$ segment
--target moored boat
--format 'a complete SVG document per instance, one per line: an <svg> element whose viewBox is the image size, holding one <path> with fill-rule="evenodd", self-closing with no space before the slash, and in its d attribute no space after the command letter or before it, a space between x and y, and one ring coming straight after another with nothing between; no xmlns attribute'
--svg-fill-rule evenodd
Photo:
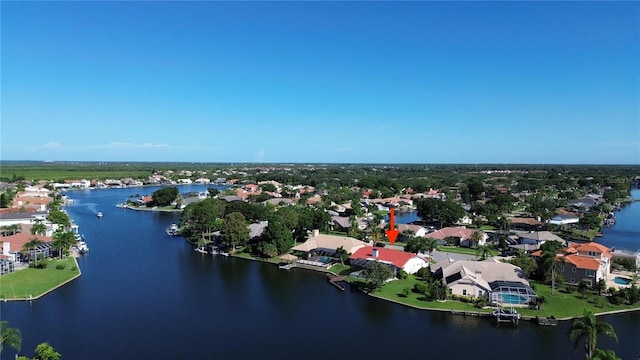
<svg viewBox="0 0 640 360"><path fill-rule="evenodd" d="M179 229L177 224L173 223L168 227L166 229L166 233L170 236L175 236L179 235Z"/></svg>
<svg viewBox="0 0 640 360"><path fill-rule="evenodd" d="M96 216L99 218L102 218L103 217L103 213L102 212L98 212Z"/></svg>

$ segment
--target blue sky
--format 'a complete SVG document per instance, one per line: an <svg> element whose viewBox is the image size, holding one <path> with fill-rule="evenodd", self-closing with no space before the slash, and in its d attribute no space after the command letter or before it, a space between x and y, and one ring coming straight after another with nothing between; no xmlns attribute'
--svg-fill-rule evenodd
<svg viewBox="0 0 640 360"><path fill-rule="evenodd" d="M640 164L640 3L634 2L254 2L1 2L1 160L20 160L389 163L537 163Z"/></svg>

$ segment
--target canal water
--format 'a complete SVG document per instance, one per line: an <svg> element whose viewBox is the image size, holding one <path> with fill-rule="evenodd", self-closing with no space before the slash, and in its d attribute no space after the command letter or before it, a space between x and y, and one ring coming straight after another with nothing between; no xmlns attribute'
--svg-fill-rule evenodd
<svg viewBox="0 0 640 360"><path fill-rule="evenodd" d="M68 195L77 202L67 210L78 223L91 251L79 259L82 277L34 302L0 302L0 317L21 330L23 335L22 354L30 355L38 343L47 341L67 359L278 359L287 358L320 359L384 358L475 359L515 358L520 359L583 359L582 351L574 352L567 333L570 322L562 322L556 328L543 328L523 321L519 327L497 326L488 319L454 316L446 313L417 310L373 298L354 290L340 291L329 285L322 274L300 269L280 270L276 266L241 259L201 255L181 238L166 236L164 229L179 218L177 214L144 212L119 209L114 206L136 193L151 193L155 188L72 191ZM640 312L603 317L617 330L620 341L618 345L603 337L599 342L600 347L614 349L622 359L636 359L640 354ZM14 359L13 350L5 346L1 359ZM193 187L181 187L181 192L205 189ZM105 217L98 219L95 211L101 211Z"/></svg>

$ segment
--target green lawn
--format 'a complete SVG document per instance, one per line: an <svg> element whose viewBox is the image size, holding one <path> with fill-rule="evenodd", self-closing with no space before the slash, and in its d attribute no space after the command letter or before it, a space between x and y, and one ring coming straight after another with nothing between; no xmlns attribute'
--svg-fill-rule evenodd
<svg viewBox="0 0 640 360"><path fill-rule="evenodd" d="M551 288L547 285L534 283L537 295L546 297L547 303L543 304L540 310L533 310L519 307L518 311L525 316L554 316L560 319L581 316L586 308L596 313L633 309L640 306L612 305L606 298L593 295L589 295L584 299L577 291L569 294L556 291L555 296L551 296ZM444 302L434 301L425 301L422 294L417 294L411 291L407 298L401 295L404 288L412 289L415 283L423 281L410 274L407 279L390 281L379 290L372 293L373 296L416 307L425 309L479 312L490 312L491 308L481 309L477 308L472 304L454 300L448 300Z"/></svg>
<svg viewBox="0 0 640 360"><path fill-rule="evenodd" d="M278 264L282 262L282 260L278 257L267 259L255 257L253 256L249 253L237 251L237 252L230 256L251 260L265 262L269 263Z"/></svg>
<svg viewBox="0 0 640 360"><path fill-rule="evenodd" d="M437 251L453 253L464 254L475 256L476 256L476 249L470 248L459 247L449 246L440 246ZM492 256L496 256L501 255L499 254L501 253L496 250L493 249L490 251Z"/></svg>
<svg viewBox="0 0 640 360"><path fill-rule="evenodd" d="M71 256L66 259L50 261L46 269L40 269L30 268L13 272L0 277L0 298L5 299L10 299L14 298L23 299L32 296L35 298L44 294L79 275L79 270L74 259ZM56 269L57 264L62 264L66 267L63 269Z"/></svg>
<svg viewBox="0 0 640 360"><path fill-rule="evenodd" d="M351 271L351 267L347 265L343 265L339 263L334 265L328 270L338 275L343 276L347 276L349 275Z"/></svg>
<svg viewBox="0 0 640 360"><path fill-rule="evenodd" d="M385 299L409 305L420 308L427 309L453 310L460 311L483 312L490 312L492 309L481 309L477 308L472 304L454 300L447 300L443 302L437 301L426 301L422 299L424 295L411 292L408 297L403 297L401 296L403 288L413 288L413 285L421 280L410 274L406 279L390 281L379 290L374 292L372 295Z"/></svg>

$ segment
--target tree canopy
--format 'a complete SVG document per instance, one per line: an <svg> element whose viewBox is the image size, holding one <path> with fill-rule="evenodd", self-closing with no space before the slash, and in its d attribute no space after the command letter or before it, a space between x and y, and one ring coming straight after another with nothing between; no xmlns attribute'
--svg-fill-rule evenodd
<svg viewBox="0 0 640 360"><path fill-rule="evenodd" d="M177 199L179 192L177 187L166 187L153 192L152 196L154 205L159 206L167 206Z"/></svg>
<svg viewBox="0 0 640 360"><path fill-rule="evenodd" d="M419 216L424 220L428 222L435 222L440 223L440 227L452 225L465 215L465 210L458 204L450 200L443 201L438 199L422 199L417 202L417 211Z"/></svg>
<svg viewBox="0 0 640 360"><path fill-rule="evenodd" d="M364 269L362 274L367 281L372 291L379 289L387 280L394 276L393 272L388 266L381 262L377 261L370 261Z"/></svg>
<svg viewBox="0 0 640 360"><path fill-rule="evenodd" d="M223 220L221 232L221 243L233 251L236 247L245 245L249 239L249 231L247 222L244 216L241 213L235 212L225 216Z"/></svg>

